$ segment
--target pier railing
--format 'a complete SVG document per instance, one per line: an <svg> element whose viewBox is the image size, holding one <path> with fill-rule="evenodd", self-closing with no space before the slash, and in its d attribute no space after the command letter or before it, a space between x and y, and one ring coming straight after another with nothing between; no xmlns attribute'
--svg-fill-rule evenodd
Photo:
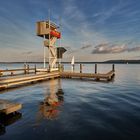
<svg viewBox="0 0 140 140"><path fill-rule="evenodd" d="M30 68L30 66L25 64L23 68L10 69L0 70L0 76L6 76L4 75L11 76L21 74L25 74L36 73L37 71L36 64L35 66Z"/></svg>

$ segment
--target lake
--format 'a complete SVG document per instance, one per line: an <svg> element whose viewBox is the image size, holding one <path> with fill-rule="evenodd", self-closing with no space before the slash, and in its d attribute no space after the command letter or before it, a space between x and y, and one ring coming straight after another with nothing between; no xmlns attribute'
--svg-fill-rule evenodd
<svg viewBox="0 0 140 140"><path fill-rule="evenodd" d="M97 82L92 80L70 79L54 79L34 84L29 84L29 85L0 92L0 99L5 99L21 103L23 104L23 108L17 113L6 118L0 117L0 140L25 140L29 139L38 140L38 139L43 140L91 140L93 139L98 140L140 140L140 64L116 64L115 67L116 73L114 80L110 82ZM51 95L57 97L59 104L52 106L48 105L45 101ZM110 70L112 66L109 64L98 64L98 72L106 72ZM94 64L84 64L83 69L84 72L94 72ZM22 67L22 64L4 64L0 66L1 69ZM70 65L66 64L65 69L70 69ZM79 66L77 63L76 68L78 72Z"/></svg>

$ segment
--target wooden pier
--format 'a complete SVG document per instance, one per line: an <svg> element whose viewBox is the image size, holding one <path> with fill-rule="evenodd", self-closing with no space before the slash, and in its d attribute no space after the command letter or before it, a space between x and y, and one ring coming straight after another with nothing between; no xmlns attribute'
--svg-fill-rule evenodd
<svg viewBox="0 0 140 140"><path fill-rule="evenodd" d="M15 112L21 109L22 107L23 106L19 103L14 103L7 100L4 100L0 99L0 113L2 113L7 115L11 113Z"/></svg>
<svg viewBox="0 0 140 140"><path fill-rule="evenodd" d="M104 74L105 73L97 73L97 64L95 64L95 73L82 73L82 64L80 64L80 71L78 72L72 71L74 72L66 71L62 71L46 72L36 72L36 68L30 70L35 70L34 74L24 74L17 76L10 76L6 77L2 76L0 78L0 90L2 90L15 87L22 85L23 85L36 82L38 81L47 80L54 78L82 78L80 79L87 78L92 79L98 81L102 80L111 81L115 74L115 68L113 64L112 66L112 70ZM24 69L17 69L17 71L22 70ZM4 73L4 70L0 70L3 71ZM16 71L16 69L13 70ZM10 71L9 69L8 71Z"/></svg>
<svg viewBox="0 0 140 140"><path fill-rule="evenodd" d="M60 77L60 73L58 72L53 72L51 73L45 72L37 74L25 75L14 77L10 77L1 79L0 82L0 90L9 89L7 88L17 87L17 86L29 83L33 83L35 82L49 79L54 78Z"/></svg>
<svg viewBox="0 0 140 140"><path fill-rule="evenodd" d="M91 80L91 78L98 81L101 80L105 80L110 81L114 76L114 71L111 71L105 74L103 74L97 73L99 74L95 73L97 74L88 73L84 73L72 72L62 72L60 73L60 77L65 78L90 78Z"/></svg>

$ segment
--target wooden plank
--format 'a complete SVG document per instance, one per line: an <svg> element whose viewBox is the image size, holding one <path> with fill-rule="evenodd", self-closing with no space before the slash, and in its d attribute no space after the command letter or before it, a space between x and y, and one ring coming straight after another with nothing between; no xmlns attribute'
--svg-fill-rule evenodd
<svg viewBox="0 0 140 140"><path fill-rule="evenodd" d="M35 70L35 68L31 68L27 69L12 69L0 70L0 72L5 72L18 71L31 70Z"/></svg>
<svg viewBox="0 0 140 140"><path fill-rule="evenodd" d="M6 115L17 111L21 109L22 107L23 106L19 103L14 103L7 100L4 100L0 99L0 113L2 113L6 114Z"/></svg>

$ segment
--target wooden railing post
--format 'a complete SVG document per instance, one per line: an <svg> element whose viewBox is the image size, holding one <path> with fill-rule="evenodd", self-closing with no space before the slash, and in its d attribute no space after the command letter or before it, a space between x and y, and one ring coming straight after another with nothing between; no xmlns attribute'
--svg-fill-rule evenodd
<svg viewBox="0 0 140 140"><path fill-rule="evenodd" d="M115 72L115 66L116 65L112 64L112 71Z"/></svg>
<svg viewBox="0 0 140 140"><path fill-rule="evenodd" d="M72 72L76 71L75 70L75 64L72 64Z"/></svg>
<svg viewBox="0 0 140 140"><path fill-rule="evenodd" d="M82 64L80 64L80 73L82 73Z"/></svg>
<svg viewBox="0 0 140 140"><path fill-rule="evenodd" d="M64 70L64 65L60 66L62 67L62 73Z"/></svg>
<svg viewBox="0 0 140 140"><path fill-rule="evenodd" d="M30 71L29 65L27 65L27 72L29 75L29 69Z"/></svg>
<svg viewBox="0 0 140 140"><path fill-rule="evenodd" d="M36 75L37 70L36 65L35 63L35 69L34 67L35 73Z"/></svg>
<svg viewBox="0 0 140 140"><path fill-rule="evenodd" d="M26 74L26 64L24 64L24 74Z"/></svg>
<svg viewBox="0 0 140 140"><path fill-rule="evenodd" d="M97 74L97 64L95 64L95 74Z"/></svg>

